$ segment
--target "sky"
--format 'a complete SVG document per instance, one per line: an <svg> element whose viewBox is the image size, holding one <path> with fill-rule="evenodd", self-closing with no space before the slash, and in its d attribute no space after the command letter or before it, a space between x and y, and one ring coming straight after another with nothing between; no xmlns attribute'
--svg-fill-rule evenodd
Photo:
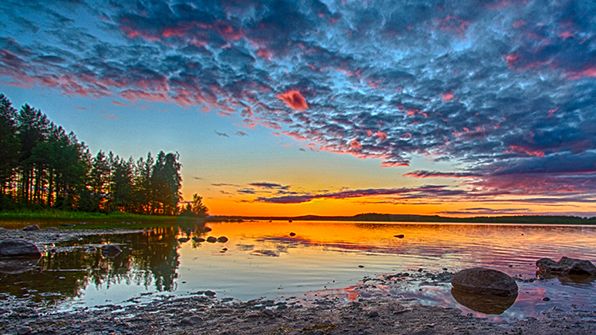
<svg viewBox="0 0 596 335"><path fill-rule="evenodd" d="M579 0L391 1L358 0L268 1L230 0L208 1L93 1L89 0L21 1L0 1L0 90L17 106L27 103L45 112L53 121L76 133L92 150L112 151L125 158L162 150L180 153L183 166L183 197L189 200L194 192L203 195L211 214L246 215L348 215L370 212L458 216L539 214L596 215L596 2Z"/></svg>

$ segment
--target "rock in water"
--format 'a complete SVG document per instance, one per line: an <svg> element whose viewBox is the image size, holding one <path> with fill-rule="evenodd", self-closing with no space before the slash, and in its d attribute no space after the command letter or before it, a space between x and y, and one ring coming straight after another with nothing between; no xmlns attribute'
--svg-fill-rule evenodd
<svg viewBox="0 0 596 335"><path fill-rule="evenodd" d="M477 267L477 268L466 269L459 272L454 275L451 282L454 289L465 293L482 295L509 296L516 296L518 291L518 287L514 279L502 272L491 269Z"/></svg>
<svg viewBox="0 0 596 335"><path fill-rule="evenodd" d="M205 240L206 239L199 237L195 236L191 239L193 239L193 241L198 242L204 242Z"/></svg>
<svg viewBox="0 0 596 335"><path fill-rule="evenodd" d="M32 243L25 240L17 239L9 239L0 241L0 256L5 257L22 256L37 257L41 257L41 254L39 250L36 245Z"/></svg>
<svg viewBox="0 0 596 335"><path fill-rule="evenodd" d="M39 225L35 224L27 226L22 229L24 231L36 231L40 230L40 229Z"/></svg>
<svg viewBox="0 0 596 335"><path fill-rule="evenodd" d="M182 238L178 238L178 240L180 243L184 243L189 241L191 239L187 237L180 237Z"/></svg>
<svg viewBox="0 0 596 335"><path fill-rule="evenodd" d="M399 235L394 235L394 237L401 239L402 239L406 236L403 234L397 234Z"/></svg>
<svg viewBox="0 0 596 335"><path fill-rule="evenodd" d="M546 274L575 275L596 276L596 266L587 260L575 259L566 257L562 257L558 262L548 258L543 258L537 261L536 264L540 272Z"/></svg>
<svg viewBox="0 0 596 335"><path fill-rule="evenodd" d="M217 242L217 238L213 236L210 236L205 240L210 243L214 243Z"/></svg>
<svg viewBox="0 0 596 335"><path fill-rule="evenodd" d="M114 257L118 255L122 252L121 248L117 245L111 244L106 244L108 245L103 245L101 248L103 254L109 257Z"/></svg>
<svg viewBox="0 0 596 335"><path fill-rule="evenodd" d="M217 242L224 243L228 241L228 238L225 236L221 236L217 238Z"/></svg>

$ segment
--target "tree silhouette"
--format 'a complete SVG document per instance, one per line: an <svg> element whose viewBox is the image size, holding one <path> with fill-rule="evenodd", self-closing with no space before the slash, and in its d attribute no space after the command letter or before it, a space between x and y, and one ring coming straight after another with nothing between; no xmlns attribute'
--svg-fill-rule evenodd
<svg viewBox="0 0 596 335"><path fill-rule="evenodd" d="M55 208L70 210L110 212L115 211L147 214L174 215L178 213L178 204L181 198L180 191L182 180L180 158L178 153L167 153L160 151L155 160L149 152L145 159L141 158L136 161L132 156L127 160L116 155L99 151L94 157L83 142L79 142L74 133L68 133L61 127L54 124L41 111L26 104L17 112L7 97L0 93L0 209L21 208Z"/></svg>

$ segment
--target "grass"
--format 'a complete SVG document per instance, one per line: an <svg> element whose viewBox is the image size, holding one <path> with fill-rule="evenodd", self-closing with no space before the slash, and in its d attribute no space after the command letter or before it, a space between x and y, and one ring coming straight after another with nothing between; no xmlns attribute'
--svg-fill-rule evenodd
<svg viewBox="0 0 596 335"><path fill-rule="evenodd" d="M48 226L57 225L59 221L72 223L76 225L67 227L75 229L81 228L88 229L105 229L114 228L137 229L164 224L171 225L172 223L197 222L197 219L192 219L183 217L173 216L146 215L116 212L112 213L84 212L57 210L47 210L20 210L0 211L0 226L8 228L13 227L18 227L34 223L44 226Z"/></svg>
<svg viewBox="0 0 596 335"><path fill-rule="evenodd" d="M87 212L56 210L12 210L10 211L0 211L0 220L66 220L132 220L155 221L163 221L175 219L178 217L176 216L168 216L146 215L127 213L116 212L110 213Z"/></svg>

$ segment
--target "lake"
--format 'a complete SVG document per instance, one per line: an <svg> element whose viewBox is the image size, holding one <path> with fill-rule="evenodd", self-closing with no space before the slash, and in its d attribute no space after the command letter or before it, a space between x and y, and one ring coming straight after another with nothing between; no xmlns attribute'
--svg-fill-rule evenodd
<svg viewBox="0 0 596 335"><path fill-rule="evenodd" d="M488 224L333 222L324 221L208 223L209 232L200 224L157 224L141 233L93 236L58 245L55 252L47 251L38 264L40 270L14 275L0 273L0 291L19 297L52 304L61 310L82 306L92 307L142 301L165 295L189 295L196 291L213 290L219 298L229 297L245 300L257 298L306 297L329 294L346 299L354 299L353 287L365 278L374 279L385 274L454 271L475 266L487 266L526 280L518 282L520 293L514 305L504 313L505 317L536 315L541 311L556 306L567 308L579 307L596 309L596 296L593 282L578 282L554 279L530 282L536 275L535 261L545 256L557 260L562 256L586 259L596 263L596 227L589 226ZM432 305L456 307L466 312L478 313L463 306L451 296L448 285L426 285L419 280L414 279L398 291L388 291L380 284L377 292ZM115 257L105 257L97 247L107 243L122 244L123 253ZM197 242L191 238L203 238L225 236L228 240L224 243Z"/></svg>

